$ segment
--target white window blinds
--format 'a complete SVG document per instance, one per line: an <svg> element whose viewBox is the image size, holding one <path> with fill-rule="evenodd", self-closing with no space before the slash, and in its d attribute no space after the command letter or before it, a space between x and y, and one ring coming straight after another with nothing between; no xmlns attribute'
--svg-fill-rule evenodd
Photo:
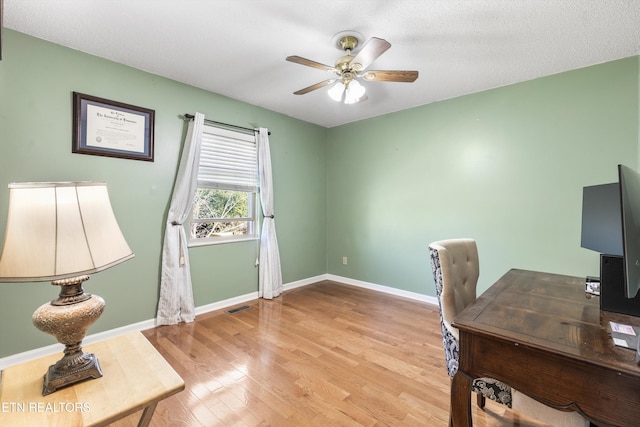
<svg viewBox="0 0 640 427"><path fill-rule="evenodd" d="M198 171L198 187L224 189L249 192L258 192L258 168L256 142L254 136L205 125L203 133L199 166Z"/></svg>

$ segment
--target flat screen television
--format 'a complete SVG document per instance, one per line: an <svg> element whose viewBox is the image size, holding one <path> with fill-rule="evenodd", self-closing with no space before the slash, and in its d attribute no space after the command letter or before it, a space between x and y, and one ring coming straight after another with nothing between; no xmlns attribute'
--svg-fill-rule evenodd
<svg viewBox="0 0 640 427"><path fill-rule="evenodd" d="M593 250L602 254L623 256L623 248L619 182L583 187L582 225L581 232L581 247Z"/></svg>
<svg viewBox="0 0 640 427"><path fill-rule="evenodd" d="M622 226L624 270L625 282L625 290L627 299L636 297L640 289L640 174L628 167L623 165L618 165Z"/></svg>
<svg viewBox="0 0 640 427"><path fill-rule="evenodd" d="M581 246L600 253L600 310L632 315L640 318L640 174L623 165L618 165L618 182L614 183L583 187L582 226Z"/></svg>

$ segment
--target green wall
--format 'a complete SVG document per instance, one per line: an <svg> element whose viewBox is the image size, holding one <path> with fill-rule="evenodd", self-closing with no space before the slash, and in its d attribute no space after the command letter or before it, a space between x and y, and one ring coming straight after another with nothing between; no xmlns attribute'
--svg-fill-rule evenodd
<svg viewBox="0 0 640 427"><path fill-rule="evenodd" d="M249 127L260 126L270 128L276 215L284 282L289 283L326 273L326 129L253 106L11 31L6 29L3 35L3 59L0 64L0 239L4 236L8 199L7 183L27 181L103 180L108 184L113 207L122 230L135 255L134 259L93 276L84 288L103 297L107 304L105 314L89 329L90 334L154 318L159 290L160 259L164 225L186 126L178 115L200 111L213 120ZM154 163L71 153L72 91L84 93L156 110ZM200 306L257 291L257 269L254 265L257 252L257 241L190 248L195 304ZM56 297L58 289L46 283L0 284L0 357L55 343L55 339L36 330L31 323L31 315L38 306Z"/></svg>
<svg viewBox="0 0 640 427"><path fill-rule="evenodd" d="M165 219L186 126L178 115L199 111L216 120L244 126L267 126L271 132L277 227L285 284L327 273L427 295L435 295L426 246L433 240L462 236L477 238L481 260L481 291L512 267L579 275L598 274L598 255L580 247L581 187L615 181L617 163L638 167L640 81L638 56L437 103L334 128L327 129L10 31L5 29L0 76L0 236L4 235L8 198L7 183L24 181L107 180L116 217L137 258L93 276L85 288L107 300L106 312L88 333L94 333L154 318L159 290L160 256ZM155 163L71 154L71 93L76 91L156 110ZM196 306L200 306L257 291L256 243L245 242L190 249ZM31 313L42 303L55 297L58 291L43 283L0 284L0 357L50 344L56 341L31 326Z"/></svg>
<svg viewBox="0 0 640 427"><path fill-rule="evenodd" d="M481 264L479 285L481 292L512 267L583 276L599 274L598 254L580 247L582 186L617 181L617 163L623 163L635 169L638 156L638 56L428 105L330 129L328 135L328 269L332 274L424 294L435 295L427 248L431 241L448 238L469 237L477 239ZM342 265L342 256L348 256L348 265Z"/></svg>

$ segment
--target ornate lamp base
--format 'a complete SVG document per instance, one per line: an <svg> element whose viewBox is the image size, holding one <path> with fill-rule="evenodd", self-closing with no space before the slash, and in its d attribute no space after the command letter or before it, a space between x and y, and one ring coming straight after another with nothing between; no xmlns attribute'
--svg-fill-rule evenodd
<svg viewBox="0 0 640 427"><path fill-rule="evenodd" d="M97 357L83 352L81 345L87 330L101 315L105 306L104 300L97 295L85 294L82 288L82 282L88 280L89 276L81 276L76 278L54 281L52 284L61 286L59 298L41 306L34 312L32 320L35 326L40 330L56 337L59 342L65 345L64 356L48 369L44 376L43 396L50 394L61 388L89 379L103 377Z"/></svg>
<svg viewBox="0 0 640 427"><path fill-rule="evenodd" d="M61 388L89 379L95 379L103 376L97 357L93 354L84 353L80 351L80 356L76 358L76 363L68 364L65 360L66 355L55 364L50 366L44 376L43 390L42 395L45 396L54 392Z"/></svg>

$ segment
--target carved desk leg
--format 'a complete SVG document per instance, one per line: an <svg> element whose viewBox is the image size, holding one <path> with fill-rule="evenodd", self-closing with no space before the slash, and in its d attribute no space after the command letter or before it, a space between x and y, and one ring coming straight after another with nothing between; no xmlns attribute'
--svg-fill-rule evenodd
<svg viewBox="0 0 640 427"><path fill-rule="evenodd" d="M450 419L450 426L459 427L472 427L471 400L471 390L472 378L468 376L459 370L454 376L452 381L451 392Z"/></svg>

